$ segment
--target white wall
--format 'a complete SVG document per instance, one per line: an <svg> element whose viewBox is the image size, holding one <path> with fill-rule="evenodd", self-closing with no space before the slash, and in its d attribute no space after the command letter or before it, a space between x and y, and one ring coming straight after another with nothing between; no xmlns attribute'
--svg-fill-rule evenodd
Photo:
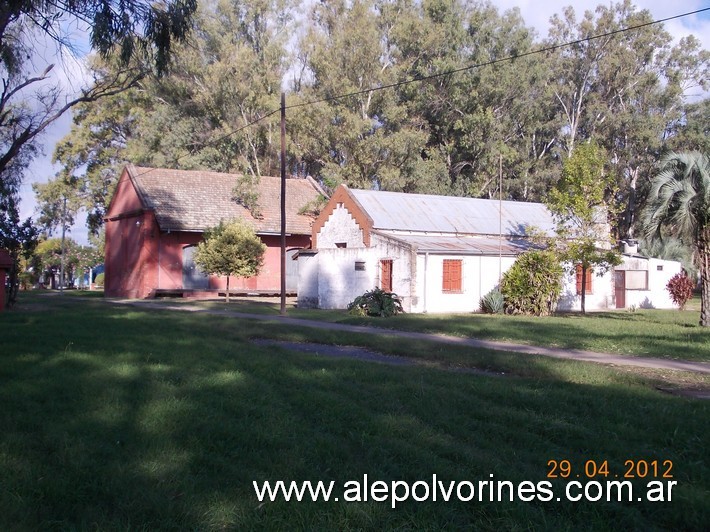
<svg viewBox="0 0 710 532"><path fill-rule="evenodd" d="M585 311L593 311L606 310L615 308L614 295L614 279L612 271L609 271L600 276L595 273L592 274L592 294L586 294L585 301ZM562 311L581 311L581 296L576 294L576 272L570 272L570 265L564 265L565 273L563 280L563 287L561 296L557 306L557 310Z"/></svg>
<svg viewBox="0 0 710 532"><path fill-rule="evenodd" d="M423 254L414 255L410 247L398 241L373 232L369 249L364 246L363 232L345 206L337 206L317 235L318 254L299 258L299 305L333 309L344 309L357 296L380 285L380 260L392 260L393 291L402 298L405 312L478 312L481 298L498 285L500 272L505 273L516 260L512 257L499 257ZM648 269L648 290L626 290L626 306L653 308L673 308L672 303L665 287L670 278L681 270L678 262L625 256L621 269ZM615 309L613 270L601 276L592 274L592 293L586 295L585 306L588 311ZM445 293L442 288L444 259L462 259L462 293ZM563 291L557 309L565 311L577 311L581 309L581 297L576 294L576 276L567 265L563 286ZM356 270L356 263L364 263L364 270Z"/></svg>
<svg viewBox="0 0 710 532"><path fill-rule="evenodd" d="M318 259L317 254L308 252L301 252L298 256L298 276L297 299L297 304L299 308L318 308Z"/></svg>
<svg viewBox="0 0 710 532"><path fill-rule="evenodd" d="M373 235L376 246L369 248L333 248L319 249L318 254L312 258L313 263L298 272L302 275L298 286L317 286L317 307L327 309L343 309L359 295L380 286L380 260L387 259L392 261L393 292L401 296L405 311L410 312L413 301L418 300L412 290L412 274L411 251L407 248L385 239L381 239ZM364 264L364 270L356 269L356 263ZM299 290L299 303L303 297ZM306 304L306 296L304 292L303 299ZM313 297L311 292L308 297Z"/></svg>
<svg viewBox="0 0 710 532"><path fill-rule="evenodd" d="M675 275L681 272L682 267L679 262L651 258L651 259L623 256L624 262L616 269L623 270L648 270L648 290L640 290L627 289L625 293L625 304L626 308L634 307L643 308L671 309L676 308L666 288L668 281Z"/></svg>
<svg viewBox="0 0 710 532"><path fill-rule="evenodd" d="M439 254L417 254L417 283L416 290L419 295L417 304L412 306L411 312L445 313L450 312L477 312L480 307L480 299L499 284L499 272L505 273L516 260L512 257L505 257L475 256L440 255ZM446 259L462 260L462 293L449 293L443 291L443 262Z"/></svg>
<svg viewBox="0 0 710 532"><path fill-rule="evenodd" d="M325 248L336 248L336 244L345 244L347 248L355 247L360 248L364 247L364 241L363 232L350 213L344 206L336 206L336 207L317 235L317 245L319 250Z"/></svg>
<svg viewBox="0 0 710 532"><path fill-rule="evenodd" d="M356 297L376 286L377 262L372 250L368 248L348 248L342 249L331 248L327 249L320 249L317 256L318 288L318 308L331 309L344 309ZM365 262L365 268L362 272L355 270L355 262Z"/></svg>

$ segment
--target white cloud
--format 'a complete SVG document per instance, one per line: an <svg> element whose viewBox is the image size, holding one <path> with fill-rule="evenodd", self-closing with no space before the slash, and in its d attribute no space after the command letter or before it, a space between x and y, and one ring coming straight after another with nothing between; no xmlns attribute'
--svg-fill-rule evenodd
<svg viewBox="0 0 710 532"><path fill-rule="evenodd" d="M599 4L609 6L610 3L597 0L547 0L543 2L528 0L497 0L495 4L501 12L514 7L518 7L526 24L535 28L539 37L546 37L550 18L555 14L560 14L566 6L573 5L578 19L587 10L593 11ZM672 2L665 0L636 0L634 4L638 10L647 9L656 21L709 7L704 0L683 0ZM677 39L692 33L702 42L705 49L710 49L710 12L706 12L699 15L693 15L664 23L665 28Z"/></svg>

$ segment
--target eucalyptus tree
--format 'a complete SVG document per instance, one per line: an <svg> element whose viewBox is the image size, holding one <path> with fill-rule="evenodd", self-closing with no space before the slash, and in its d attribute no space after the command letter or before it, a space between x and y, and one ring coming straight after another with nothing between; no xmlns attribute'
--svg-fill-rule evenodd
<svg viewBox="0 0 710 532"><path fill-rule="evenodd" d="M428 191L436 182L437 166L421 158L428 137L425 122L399 101L394 89L371 90L393 85L401 80L397 54L391 47L390 33L395 31L395 18L386 14L393 7L386 2L357 0L350 3L342 1L323 3L313 6L308 24L299 43L300 60L306 75L300 84L296 102L319 100L318 104L306 107L296 107L288 126L294 137L291 148L296 158L296 165L304 172L320 175L329 186L344 182L354 186L369 188L374 186L386 190ZM404 24L414 16L412 11L403 10L397 23Z"/></svg>
<svg viewBox="0 0 710 532"><path fill-rule="evenodd" d="M556 46L569 42L575 44L560 47L551 53L556 65L550 72L550 81L559 112L559 148L569 155L578 143L593 139L607 150L618 182L619 193L617 200L622 211L619 223L620 235L632 237L639 207L647 190L653 165L660 155L669 126L680 119L684 103L684 91L696 84L707 90L708 76L708 52L701 49L698 41L690 37L673 46L670 34L660 24L652 24L653 18L648 10L638 11L630 0L625 0L608 6L601 5L593 12L587 10L579 21L572 7L566 8L561 16L553 15L547 45Z"/></svg>
<svg viewBox="0 0 710 532"><path fill-rule="evenodd" d="M556 134L554 109L548 102L545 72L551 67L539 58L514 58L533 50L536 32L526 26L517 9L500 13L491 3L433 0L419 3L392 2L396 5L408 4L401 10L417 14L401 21L399 11L389 37L398 53L401 77L423 81L402 86L397 93L410 113L421 118L429 134L425 154L428 159L438 160L445 168L440 187L453 194L490 197L498 193L501 169L505 177L504 190L507 198L534 200L539 198L554 170L550 165Z"/></svg>
<svg viewBox="0 0 710 532"><path fill-rule="evenodd" d="M243 173L246 181L235 184L234 197L256 212L259 200L251 194L261 174L272 174L278 167L276 117L259 121L278 107L280 81L285 68L287 31L291 7L288 1L267 1L250 2L221 0L202 4L194 18L194 30L189 41L176 46L170 71L159 78L143 78L130 90L95 103L79 106L71 132L56 146L55 159L62 164L62 171L48 185L36 187L41 210L50 213L59 193L75 199L90 213L89 224L93 233L99 229L122 166L127 161L140 165ZM118 67L115 61L97 59L91 64L94 71L115 71Z"/></svg>
<svg viewBox="0 0 710 532"><path fill-rule="evenodd" d="M125 68L132 59L149 60L160 74L168 67L171 49L175 42L184 38L189 30L192 15L195 9L195 0L169 0L158 5L139 0L80 2L38 1L4 2L0 8L0 74L2 81L0 102L0 193L9 194L21 178L21 173L37 153L36 140L48 127L67 111L83 102L95 101L126 89L144 75L145 71ZM55 42L57 53L73 52L76 45L63 29L73 22L89 25L91 47L106 57L112 54L120 58L121 69L106 76L96 76L90 86L74 96L67 96L51 77L54 65L43 66L35 72L34 49L38 42Z"/></svg>

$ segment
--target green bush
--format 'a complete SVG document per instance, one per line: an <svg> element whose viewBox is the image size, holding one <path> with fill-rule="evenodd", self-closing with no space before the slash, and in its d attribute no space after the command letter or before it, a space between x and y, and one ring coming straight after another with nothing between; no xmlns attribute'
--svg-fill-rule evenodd
<svg viewBox="0 0 710 532"><path fill-rule="evenodd" d="M485 313L490 314L501 314L504 310L504 297L498 289L493 289L480 300L480 310Z"/></svg>
<svg viewBox="0 0 710 532"><path fill-rule="evenodd" d="M105 279L104 273L100 273L95 276L94 284L97 286L104 286L104 277Z"/></svg>
<svg viewBox="0 0 710 532"><path fill-rule="evenodd" d="M403 312L401 300L395 293L387 292L378 288L375 288L354 299L348 306L348 310L351 314L361 316L368 316L389 317Z"/></svg>
<svg viewBox="0 0 710 532"><path fill-rule="evenodd" d="M520 255L514 264L503 276L500 289L505 299L505 312L511 314L548 315L553 312L562 290L562 283L563 269L557 256L552 251L527 251Z"/></svg>

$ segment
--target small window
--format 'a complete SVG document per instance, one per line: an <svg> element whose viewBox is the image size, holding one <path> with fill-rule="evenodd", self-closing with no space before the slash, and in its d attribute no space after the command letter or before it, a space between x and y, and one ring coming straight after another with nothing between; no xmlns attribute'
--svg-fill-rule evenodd
<svg viewBox="0 0 710 532"><path fill-rule="evenodd" d="M336 248L347 248L347 243L345 242L338 242L334 245L336 245Z"/></svg>
<svg viewBox="0 0 710 532"><path fill-rule="evenodd" d="M462 260L457 260L445 259L443 262L443 279L442 288L443 292L452 293L460 293L462 290Z"/></svg>
<svg viewBox="0 0 710 532"><path fill-rule="evenodd" d="M576 291L577 295L581 295L582 291L582 265L578 264L576 267ZM592 269L591 267L586 270L585 294L589 295L593 293L592 286Z"/></svg>
<svg viewBox="0 0 710 532"><path fill-rule="evenodd" d="M363 261L355 261L355 271L365 271L365 262Z"/></svg>
<svg viewBox="0 0 710 532"><path fill-rule="evenodd" d="M657 265L657 271L663 271L664 268L663 265Z"/></svg>

